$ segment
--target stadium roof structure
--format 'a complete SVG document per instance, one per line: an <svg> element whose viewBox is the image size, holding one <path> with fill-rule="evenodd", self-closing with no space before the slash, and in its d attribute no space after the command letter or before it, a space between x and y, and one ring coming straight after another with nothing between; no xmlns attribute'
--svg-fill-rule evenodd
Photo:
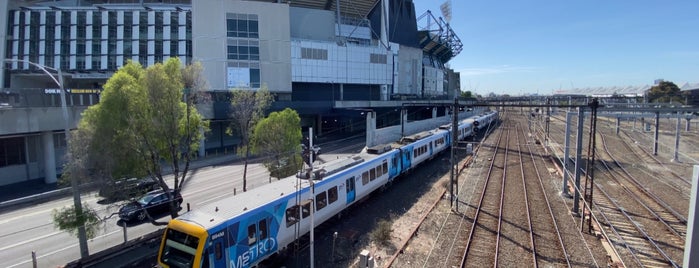
<svg viewBox="0 0 699 268"><path fill-rule="evenodd" d="M290 6L295 7L307 8L325 10L336 11L336 3L339 1L340 13L345 17L362 18L366 18L371 10L380 2L377 0L281 0L280 3L288 3ZM256 0L254 1L267 2L278 2L275 0L271 1L269 0Z"/></svg>
<svg viewBox="0 0 699 268"><path fill-rule="evenodd" d="M438 19L428 10L418 18L418 42L424 53L436 56L444 64L459 54L463 48L462 42L450 26L441 17Z"/></svg>

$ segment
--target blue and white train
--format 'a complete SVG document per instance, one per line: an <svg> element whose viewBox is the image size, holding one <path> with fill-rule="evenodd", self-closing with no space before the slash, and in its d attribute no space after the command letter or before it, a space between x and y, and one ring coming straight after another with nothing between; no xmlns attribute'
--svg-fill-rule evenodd
<svg viewBox="0 0 699 268"><path fill-rule="evenodd" d="M162 239L158 256L158 263L164 267L229 267L234 268L253 267L274 254L285 251L297 239L310 231L310 211L314 208L313 217L316 226L336 215L400 175L448 148L451 143L451 125L446 125L439 128L405 137L396 143L372 147L357 155L328 162L315 168L310 175L313 180L314 188L312 197L309 181L292 178L283 179L219 201L188 212L170 221ZM461 120L458 127L458 139L465 139L498 119L497 110Z"/></svg>

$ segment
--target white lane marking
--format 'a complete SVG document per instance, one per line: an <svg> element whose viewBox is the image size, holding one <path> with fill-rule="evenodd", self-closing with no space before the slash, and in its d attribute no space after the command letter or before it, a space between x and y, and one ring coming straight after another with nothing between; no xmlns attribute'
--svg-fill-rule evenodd
<svg viewBox="0 0 699 268"><path fill-rule="evenodd" d="M61 249L56 250L42 255L37 256L37 261L40 259L53 255L62 251L64 251L77 246L76 242L71 244ZM104 238L113 234L122 232L122 230L118 230L96 237L90 240L93 241L99 239ZM29 263L32 260L27 260L8 266L7 268L17 267L21 265ZM14 246L19 245L24 243L20 243L15 245L6 247L1 249L0 250L1 251ZM32 240L42 239L44 237L40 237ZM56 232L59 233L61 232Z"/></svg>
<svg viewBox="0 0 699 268"><path fill-rule="evenodd" d="M0 248L0 251L4 251L10 248L33 242L39 240L52 236L62 233L63 232L54 232L45 235L26 240L20 243L18 243Z"/></svg>

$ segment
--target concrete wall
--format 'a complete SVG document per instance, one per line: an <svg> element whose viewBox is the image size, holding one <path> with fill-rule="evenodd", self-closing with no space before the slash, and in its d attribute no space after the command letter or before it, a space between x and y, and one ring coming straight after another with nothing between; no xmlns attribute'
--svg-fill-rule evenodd
<svg viewBox="0 0 699 268"><path fill-rule="evenodd" d="M0 136L6 135L50 131L58 130L63 132L65 125L63 114L60 107L36 107L34 108L24 108L0 109ZM82 112L87 108L85 107L69 107L68 109L71 121L69 125L71 129L75 128Z"/></svg>
<svg viewBox="0 0 699 268"><path fill-rule="evenodd" d="M405 135L415 134L424 131L437 128L442 125L451 123L452 119L450 114L445 116L406 123L403 127ZM385 144L397 141L401 138L401 125L392 126L378 129L374 132L374 138L375 144ZM468 112L460 112L458 118L461 120L480 113L485 109L481 108Z"/></svg>
<svg viewBox="0 0 699 268"><path fill-rule="evenodd" d="M260 63L260 82L265 85L273 92L291 92L290 30L289 23L289 5L263 2L227 0L211 0L209 1L192 1L192 26L193 60L201 62L204 68L204 74L213 90L229 90L227 86L227 39L226 13L247 14L254 14L258 15Z"/></svg>
<svg viewBox="0 0 699 268"><path fill-rule="evenodd" d="M397 60L398 61L397 68L397 76L393 93L408 94L420 94L422 87L422 50L420 49L401 45L399 49Z"/></svg>
<svg viewBox="0 0 699 268"><path fill-rule="evenodd" d="M444 71L438 68L433 67L429 66L424 66L424 74L423 78L424 78L423 84L424 88L424 97L430 96L441 95L447 94L444 88L444 83L445 79L444 75Z"/></svg>

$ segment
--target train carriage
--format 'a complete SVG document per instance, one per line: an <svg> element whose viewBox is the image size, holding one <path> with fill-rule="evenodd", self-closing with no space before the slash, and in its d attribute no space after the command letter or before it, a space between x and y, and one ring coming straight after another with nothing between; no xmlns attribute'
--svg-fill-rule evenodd
<svg viewBox="0 0 699 268"><path fill-rule="evenodd" d="M159 264L164 267L253 267L273 255L284 251L294 241L310 231L311 209L315 225L319 225L417 165L431 158L451 145L451 129L439 128L403 138L402 142L372 147L357 155L328 162L318 166L308 173L298 174L305 179L290 177L196 208L170 221L163 237L158 256ZM476 123L486 126L497 119L497 111L459 121L459 140L471 136L476 130ZM311 189L309 180L313 182L315 188Z"/></svg>
<svg viewBox="0 0 699 268"><path fill-rule="evenodd" d="M166 267L249 267L257 264L271 255L283 250L299 236L310 231L310 212L312 208L315 225L322 223L371 193L388 182L390 177L399 175L399 171L394 165L398 150L392 150L377 156L364 153L359 155L329 162L314 169L310 176L314 183L314 199L307 179L288 178L239 194L233 199L225 198L226 202L219 202L210 204L184 214L170 222L162 243L159 262Z"/></svg>

